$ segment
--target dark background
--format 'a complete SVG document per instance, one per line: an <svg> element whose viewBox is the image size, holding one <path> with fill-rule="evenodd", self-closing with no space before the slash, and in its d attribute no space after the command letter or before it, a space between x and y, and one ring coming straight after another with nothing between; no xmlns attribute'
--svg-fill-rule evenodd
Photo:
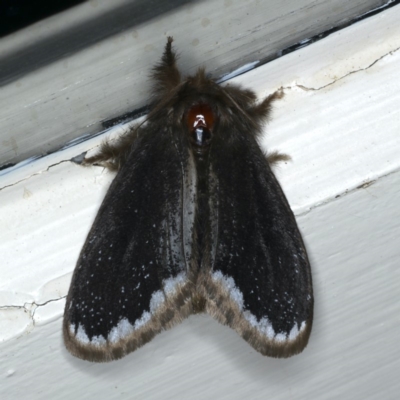
<svg viewBox="0 0 400 400"><path fill-rule="evenodd" d="M74 6L85 1L86 0L5 0L0 0L0 37L3 37L40 20Z"/></svg>

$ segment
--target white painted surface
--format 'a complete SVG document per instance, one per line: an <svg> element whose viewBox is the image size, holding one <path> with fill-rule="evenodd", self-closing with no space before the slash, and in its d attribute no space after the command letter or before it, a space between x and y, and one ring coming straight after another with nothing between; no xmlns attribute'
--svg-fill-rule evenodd
<svg viewBox="0 0 400 400"><path fill-rule="evenodd" d="M0 129L2 142L0 148L0 166L9 162L18 162L29 157L48 153L62 147L64 143L88 133L97 133L105 121L148 104L150 84L148 80L149 69L158 58L167 36L172 35L181 54L181 65L184 72L189 74L203 64L213 76L218 77L237 68L265 57L272 59L285 48L340 24L391 0L289 0L282 1L266 0L206 0L198 1L172 0L168 1L124 0L93 0L45 20L0 41L0 85L7 81L0 91ZM160 9L171 3L185 5L164 13ZM374 40L379 40L379 32L374 32ZM22 75L13 76L22 68ZM4 76L8 71L10 76L8 81ZM125 11L130 18L120 14Z"/></svg>
<svg viewBox="0 0 400 400"><path fill-rule="evenodd" d="M73 358L64 348L61 339L61 316L71 274L83 241L112 177L100 168L83 168L66 161L91 146L97 139L21 168L1 178L1 186L10 185L0 192L0 250L1 258L0 305L0 329L3 341L0 345L0 399L7 399L176 399L180 398L201 399L375 399L396 400L400 391L400 357L399 246L400 226L400 98L400 45L399 6L341 31L322 41L246 74L235 80L256 89L261 98L282 85L287 96L277 104L265 141L269 149L278 149L292 155L292 162L278 166L277 174L295 212L308 249L312 265L316 303L314 326L309 345L302 354L286 360L278 360L260 356L232 330L219 324L206 315L193 316L122 360L106 364L93 364Z"/></svg>

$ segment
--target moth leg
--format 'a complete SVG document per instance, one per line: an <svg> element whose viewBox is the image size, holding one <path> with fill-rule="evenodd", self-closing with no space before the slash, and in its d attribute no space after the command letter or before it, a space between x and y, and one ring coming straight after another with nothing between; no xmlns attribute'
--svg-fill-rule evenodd
<svg viewBox="0 0 400 400"><path fill-rule="evenodd" d="M255 118L262 119L268 118L272 109L272 103L276 100L282 99L284 95L283 89L279 89L270 95L266 98L260 103L254 106L250 111ZM266 158L270 166L273 166L281 162L289 161L292 159L289 155L275 151L265 154Z"/></svg>
<svg viewBox="0 0 400 400"><path fill-rule="evenodd" d="M163 55L161 59L160 63L155 66L152 71L153 87L153 95L157 97L161 97L165 95L174 88L180 84L181 80L180 73L176 65L177 56L172 47L173 38L169 36L167 41Z"/></svg>
<svg viewBox="0 0 400 400"><path fill-rule="evenodd" d="M256 104L247 110L252 118L256 120L260 123L264 120L269 118L272 110L272 103L276 100L284 98L284 92L281 88L265 98L261 103Z"/></svg>
<svg viewBox="0 0 400 400"><path fill-rule="evenodd" d="M265 154L266 159L270 166L273 166L281 162L290 161L291 159L292 158L288 155L277 151L272 151L272 152Z"/></svg>
<svg viewBox="0 0 400 400"><path fill-rule="evenodd" d="M117 171L123 166L131 150L133 142L138 138L138 130L136 126L128 132L113 140L107 139L101 144L98 153L91 157L85 158L81 164L85 166L92 165L100 165L112 171Z"/></svg>

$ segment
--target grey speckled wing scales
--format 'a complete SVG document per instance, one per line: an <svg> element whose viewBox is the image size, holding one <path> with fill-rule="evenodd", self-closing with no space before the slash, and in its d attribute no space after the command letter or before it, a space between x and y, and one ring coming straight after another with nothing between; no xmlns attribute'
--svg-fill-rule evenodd
<svg viewBox="0 0 400 400"><path fill-rule="evenodd" d="M190 313L190 297L193 290L190 276L195 268L192 255L194 206L196 175L187 147L178 134L165 127L148 126L134 144L127 161L114 180L105 198L79 257L66 303L63 332L67 348L75 356L92 361L106 361L120 358L151 340L155 334L181 320Z"/></svg>
<svg viewBox="0 0 400 400"><path fill-rule="evenodd" d="M208 301L206 310L221 322L232 327L260 353L273 357L287 357L301 352L306 345L311 331L313 308L313 299L311 275L308 259L294 216L280 187L254 137L250 135L237 132L233 129L229 134L215 135L210 151L209 172L212 224L210 239L211 255L207 265L202 265L204 294Z"/></svg>

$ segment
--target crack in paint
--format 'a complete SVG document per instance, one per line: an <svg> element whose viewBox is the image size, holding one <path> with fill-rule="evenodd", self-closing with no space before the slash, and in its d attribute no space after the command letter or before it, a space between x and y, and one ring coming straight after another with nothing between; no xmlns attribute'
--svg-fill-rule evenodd
<svg viewBox="0 0 400 400"><path fill-rule="evenodd" d="M66 298L67 297L66 295L55 299L51 299L43 303L38 304L34 302L31 304L35 306L31 315L33 323L34 327L35 325L35 318L34 320L35 314L38 308L43 307L50 303L57 302Z"/></svg>
<svg viewBox="0 0 400 400"><path fill-rule="evenodd" d="M22 305L6 305L0 306L0 310L16 309L17 310L23 309L25 312L29 314L29 317L32 321L33 327L36 327L35 314L38 308L43 307L50 303L55 302L57 302L66 298L67 297L66 295L55 299L51 299L46 301L42 303L36 303L35 301L31 302L26 302ZM26 331L28 331L30 327L27 327Z"/></svg>
<svg viewBox="0 0 400 400"><path fill-rule="evenodd" d="M73 162L72 159L68 159L70 160L62 160L56 163L50 165L45 169L34 173L11 184L0 187L0 191L4 190L5 189L16 185L20 183L30 179L33 177L49 171L52 168L66 162Z"/></svg>
<svg viewBox="0 0 400 400"><path fill-rule="evenodd" d="M309 87L299 84L296 83L294 86L299 88L305 91L317 91L322 90L329 86L333 85L339 81L344 79L349 76L353 74L365 71L371 68L380 61L388 56L390 56L400 50L400 46L399 48L394 49L374 60L371 64L366 67L357 69L358 70L351 71L347 73L339 78L335 79L331 82L323 86L317 88ZM287 87L282 87L282 89L291 89L294 87L292 86L285 86Z"/></svg>

